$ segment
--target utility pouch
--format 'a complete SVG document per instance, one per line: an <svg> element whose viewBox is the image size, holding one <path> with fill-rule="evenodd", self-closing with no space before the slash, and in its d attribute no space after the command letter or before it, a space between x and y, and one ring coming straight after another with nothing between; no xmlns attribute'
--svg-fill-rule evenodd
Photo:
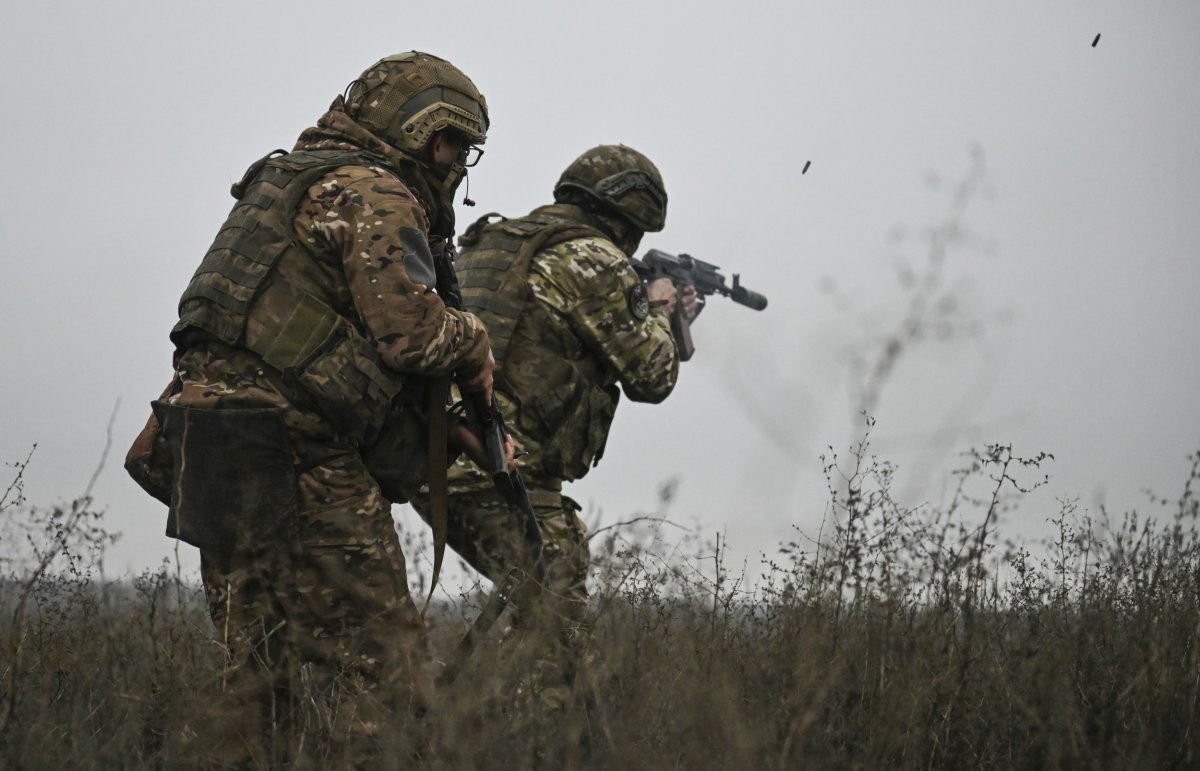
<svg viewBox="0 0 1200 771"><path fill-rule="evenodd" d="M418 409L406 399L401 399L371 444L362 448L362 458L369 474L376 482L385 498L394 503L406 503L415 491L428 480L429 463L428 452L428 423L425 411Z"/></svg>
<svg viewBox="0 0 1200 771"><path fill-rule="evenodd" d="M173 471L166 534L200 548L225 553L254 546L277 535L288 522L293 521L298 508L297 476L281 409L197 409L156 401L152 405L172 460Z"/></svg>
<svg viewBox="0 0 1200 771"><path fill-rule="evenodd" d="M393 411L393 401L403 388L403 377L389 370L375 346L348 321L317 299L306 295L295 307L286 322L272 335L249 341L249 347L298 387L316 410L333 424L341 435L360 447L374 442L381 426Z"/></svg>
<svg viewBox="0 0 1200 771"><path fill-rule="evenodd" d="M125 458L124 467L133 480L149 494L166 505L170 505L170 493L173 468L170 450L165 441L157 415L152 411L143 429L136 437ZM177 376L169 383L158 399L165 400L174 392L179 382Z"/></svg>
<svg viewBox="0 0 1200 771"><path fill-rule="evenodd" d="M404 503L411 499L421 486L429 482L430 463L428 406L421 402L425 388L409 388L402 398L396 400L393 409L373 443L362 448L362 458L368 472L379 486L383 495L392 503ZM448 447L447 466L453 465L461 453L455 448ZM451 413L446 416L449 426L465 422L461 416Z"/></svg>
<svg viewBox="0 0 1200 771"><path fill-rule="evenodd" d="M557 392L551 392L548 398L533 402L526 411L537 415L549 437L542 446L542 466L544 471L555 477L566 480L575 480L586 474L601 459L620 394L615 385L604 388L583 383L561 404L556 404Z"/></svg>
<svg viewBox="0 0 1200 771"><path fill-rule="evenodd" d="M403 386L400 376L387 371L375 347L349 325L340 328L333 344L322 351L295 372L295 381L323 415L327 417L345 438L360 446L372 443L381 427L393 409L393 401Z"/></svg>

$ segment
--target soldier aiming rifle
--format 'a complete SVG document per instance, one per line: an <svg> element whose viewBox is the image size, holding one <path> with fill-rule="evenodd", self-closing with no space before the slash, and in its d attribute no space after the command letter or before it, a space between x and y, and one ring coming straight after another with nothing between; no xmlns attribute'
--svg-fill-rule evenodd
<svg viewBox="0 0 1200 771"><path fill-rule="evenodd" d="M722 293L751 308L764 308L767 300L734 282L730 287L714 266L689 257L650 251L641 262L641 278L632 259L644 233L663 230L668 198L659 171L647 157L624 145L601 145L584 152L565 169L554 188L554 202L515 219L487 214L464 232L455 262L464 306L487 325L497 366L495 400L508 418L507 428L523 451L522 472L544 545L546 575L537 592L542 615L549 618L559 644L543 646L530 679L541 705L553 714L566 709L590 634L586 585L590 559L586 526L578 515L581 507L563 492L563 483L581 478L601 459L620 395L637 402L659 403L673 391L681 361L693 351L686 332L703 296ZM448 545L498 586L491 604L507 600L524 612L535 597L512 582L512 568L529 564L528 542L513 528L510 508L487 473L462 462L450 469ZM413 498L414 508L431 520L430 499ZM482 615L469 639L494 618L491 612ZM672 317L677 317L679 343L672 333Z"/></svg>

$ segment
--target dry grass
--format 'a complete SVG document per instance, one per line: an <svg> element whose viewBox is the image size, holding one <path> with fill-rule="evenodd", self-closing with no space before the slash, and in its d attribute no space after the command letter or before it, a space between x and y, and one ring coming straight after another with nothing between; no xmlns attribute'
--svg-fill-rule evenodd
<svg viewBox="0 0 1200 771"><path fill-rule="evenodd" d="M397 717L371 747L383 767L494 768L573 765L594 768L1196 768L1200 686L1200 542L1194 486L1200 474L1200 453L1178 499L1150 501L1155 515L1091 516L1066 500L1052 517L1059 535L1052 543L1025 546L998 542L994 523L1044 477L1045 456L1019 458L1003 445L969 455L955 495L944 507L908 510L891 498L892 467L870 456L865 440L840 464L828 459L830 497L824 531L780 547L760 584L746 588L722 563L723 541L668 544L653 527L610 529L596 539L594 662L580 679L581 705L549 724L522 710L511 697L525 670L488 649L480 651L434 713L421 720ZM5 654L0 766L13 768L198 766L207 724L203 706L219 692L221 657L197 590L166 566L128 582L98 586L89 573L103 543L102 522L85 501L47 511L9 500L3 504L6 571L0 644ZM326 715L312 714L285 738L292 758L301 767L345 766L347 751ZM439 646L460 632L461 614L448 607L434 623ZM25 523L25 560L17 559L15 522Z"/></svg>

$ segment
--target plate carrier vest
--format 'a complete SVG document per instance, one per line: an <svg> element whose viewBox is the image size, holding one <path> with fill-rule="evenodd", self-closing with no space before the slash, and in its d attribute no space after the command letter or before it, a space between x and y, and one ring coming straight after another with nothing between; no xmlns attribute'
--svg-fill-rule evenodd
<svg viewBox="0 0 1200 771"><path fill-rule="evenodd" d="M330 421L344 437L359 445L370 443L390 413L394 399L404 387L404 376L387 368L357 315L340 264L297 239L292 228L294 211L309 188L330 171L343 166L386 166L382 158L342 150L286 152L278 149L253 164L231 190L237 201L179 301L179 320L170 334L178 352L206 337L255 353L280 379L289 398L296 397Z"/></svg>
<svg viewBox="0 0 1200 771"><path fill-rule="evenodd" d="M534 301L527 279L532 259L537 253L565 242L581 238L610 239L603 231L580 221L578 208L559 204L540 207L525 217L510 220L493 213L485 215L468 228L459 241L463 250L454 261L465 308L479 316L487 327L496 363L496 388L515 403L517 429L540 444L540 450L531 459L537 472L559 479L579 479L601 458L620 390L603 382L605 371L593 357L567 361L546 346L535 346L523 353L541 363L531 377L519 377L505 367L514 332Z"/></svg>

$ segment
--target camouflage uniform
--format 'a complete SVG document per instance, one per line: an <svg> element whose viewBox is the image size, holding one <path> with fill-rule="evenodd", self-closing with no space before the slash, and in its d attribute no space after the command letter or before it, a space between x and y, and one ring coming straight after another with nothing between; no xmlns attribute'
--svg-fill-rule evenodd
<svg viewBox="0 0 1200 771"><path fill-rule="evenodd" d="M579 504L562 494L562 482L580 478L601 458L620 393L617 384L634 401L658 403L672 391L678 374L678 357L665 307L647 304L644 288L623 251L604 234L610 229L604 219L575 205L556 204L539 208L524 218L474 226L463 239L464 249L456 262L466 305L479 314L493 334L493 349L497 360L496 395L518 447L529 454L521 458L521 468L542 530L551 591L564 601L559 608L579 625L586 614L589 557L586 526L578 515ZM516 532L506 506L491 489L491 481L475 467L461 462L451 468L450 545L474 567L495 582L512 566L522 565L526 548ZM503 255L519 252L520 242L548 229L572 230L584 229L592 233L547 245L532 255L527 266L509 264ZM428 518L428 501L418 498L412 502L422 516Z"/></svg>
<svg viewBox="0 0 1200 771"><path fill-rule="evenodd" d="M262 738L288 719L291 708L315 695L349 697L339 716L343 726L368 731L375 720L405 706L420 714L431 700L424 626L407 588L404 560L387 501L364 464L363 453L399 408L415 415L429 377L477 373L490 355L488 336L476 316L447 308L434 292L430 243L453 235L452 189L438 189L436 178L351 113L340 96L328 112L300 136L292 154L261 160L233 190L239 200L185 293L173 335L176 375L126 464L141 484L172 505L168 532L200 546L203 581L214 624L230 655L225 688L237 701L258 706L225 716L255 763L264 761ZM228 485L230 500L243 502L220 518L237 526L229 538L211 537L190 502L217 500ZM187 430L201 431L200 414L242 420L243 430L226 431L227 446L188 447ZM173 452L173 472L134 462L140 446L147 454ZM183 440L167 440L173 422L182 427ZM426 74L431 56L415 55ZM271 438L252 435L260 424ZM234 747L227 757L246 762ZM163 491L164 480L181 490Z"/></svg>

